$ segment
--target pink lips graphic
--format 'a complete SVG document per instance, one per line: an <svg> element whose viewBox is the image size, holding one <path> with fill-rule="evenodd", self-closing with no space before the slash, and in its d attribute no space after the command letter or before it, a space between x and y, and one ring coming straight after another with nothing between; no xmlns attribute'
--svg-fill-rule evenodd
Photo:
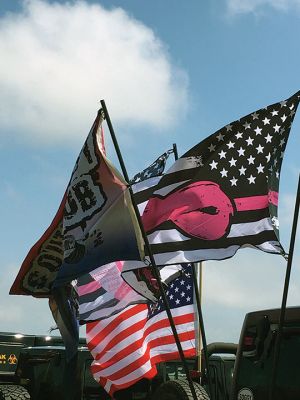
<svg viewBox="0 0 300 400"><path fill-rule="evenodd" d="M234 211L232 203L226 194L221 190L219 185L213 182L207 181L199 181L191 184L163 198L151 198L146 207L142 219L147 233L165 221L171 221L189 235L206 240L215 240L224 236Z"/></svg>
<svg viewBox="0 0 300 400"><path fill-rule="evenodd" d="M238 212L267 208L270 204L278 205L278 192L271 191L266 195L262 195L238 198L232 200L223 192L218 184L210 181L195 182L168 195L162 198L154 197L150 199L142 215L142 219L146 232L150 232L161 224L166 221L171 221L189 236L205 240L217 240L224 236L230 227L230 220L236 210Z"/></svg>

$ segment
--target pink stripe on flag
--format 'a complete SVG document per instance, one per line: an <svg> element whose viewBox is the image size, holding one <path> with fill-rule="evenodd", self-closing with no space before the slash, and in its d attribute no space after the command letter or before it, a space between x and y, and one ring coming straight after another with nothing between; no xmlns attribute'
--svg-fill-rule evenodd
<svg viewBox="0 0 300 400"><path fill-rule="evenodd" d="M79 296L90 293L97 290L97 289L101 288L101 286L98 282L94 281L87 284L81 286L77 286Z"/></svg>
<svg viewBox="0 0 300 400"><path fill-rule="evenodd" d="M270 191L268 195L254 196L239 198L234 199L235 204L237 209L237 211L247 211L266 208L268 207L270 203L275 205L278 206L278 192Z"/></svg>

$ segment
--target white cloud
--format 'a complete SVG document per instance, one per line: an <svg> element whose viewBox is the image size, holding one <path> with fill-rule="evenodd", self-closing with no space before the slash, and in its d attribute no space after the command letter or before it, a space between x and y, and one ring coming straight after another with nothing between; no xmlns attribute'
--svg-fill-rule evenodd
<svg viewBox="0 0 300 400"><path fill-rule="evenodd" d="M226 0L227 4L227 8L230 15L242 14L249 13L259 14L263 13L265 7L267 6L279 11L288 11L291 9L300 8L300 0Z"/></svg>
<svg viewBox="0 0 300 400"><path fill-rule="evenodd" d="M1 60L0 75L0 115L1 135L13 134L36 142L55 143L71 139L83 141L99 106L98 101L104 98L114 122L130 124L146 124L159 129L169 127L184 113L187 100L188 77L186 73L172 64L167 49L152 30L133 18L120 8L108 10L99 5L92 5L82 1L63 4L53 3L37 0L24 1L22 11L18 14L6 14L0 20L0 56Z"/></svg>

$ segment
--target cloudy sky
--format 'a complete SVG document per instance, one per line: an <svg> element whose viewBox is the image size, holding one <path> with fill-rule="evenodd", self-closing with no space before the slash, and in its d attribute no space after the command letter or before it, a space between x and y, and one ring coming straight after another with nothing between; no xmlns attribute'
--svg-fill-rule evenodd
<svg viewBox="0 0 300 400"><path fill-rule="evenodd" d="M9 296L8 292L27 252L49 225L59 205L78 154L94 119L102 98L106 102L129 174L134 175L176 142L179 155L224 125L264 106L285 99L300 89L300 0L211 0L206 2L170 0L141 0L47 1L33 0L23 1L0 0L0 129L1 173L1 220L0 331L47 334L53 323L46 300L38 300L25 296ZM281 302L286 263L283 258L253 250L242 250L233 258L226 261L205 263L203 267L203 309L208 341L237 341L245 312L260 308L277 307ZM281 178L279 215L282 244L288 250L300 165L300 116L296 115L286 152ZM289 296L289 305L300 304L300 246L297 238ZM117 165L116 157L107 136L108 156Z"/></svg>

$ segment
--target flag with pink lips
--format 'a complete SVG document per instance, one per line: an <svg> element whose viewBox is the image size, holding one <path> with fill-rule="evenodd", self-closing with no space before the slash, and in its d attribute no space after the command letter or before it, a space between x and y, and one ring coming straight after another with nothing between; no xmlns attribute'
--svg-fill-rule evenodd
<svg viewBox="0 0 300 400"><path fill-rule="evenodd" d="M142 218L157 265L175 264L208 260L219 260L232 257L240 247L253 247L271 253L282 253L283 249L279 241L277 210L280 172L284 153L292 124L300 98L300 91L290 98L261 109L227 125L202 141L179 158L160 180L144 211Z"/></svg>

